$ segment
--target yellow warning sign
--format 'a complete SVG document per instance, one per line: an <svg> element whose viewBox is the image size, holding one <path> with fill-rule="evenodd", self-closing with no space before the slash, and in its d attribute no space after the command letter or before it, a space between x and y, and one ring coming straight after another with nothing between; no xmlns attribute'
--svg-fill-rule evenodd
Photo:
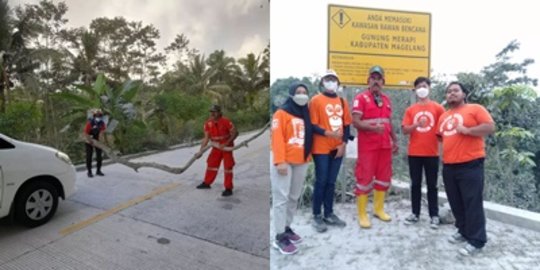
<svg viewBox="0 0 540 270"><path fill-rule="evenodd" d="M427 13L386 10L329 5L328 67L335 70L338 74L343 84L350 85L366 85L369 68L374 65L381 65L385 70L386 87L410 89L415 79L419 76L429 77L430 61L430 48L431 14Z"/></svg>

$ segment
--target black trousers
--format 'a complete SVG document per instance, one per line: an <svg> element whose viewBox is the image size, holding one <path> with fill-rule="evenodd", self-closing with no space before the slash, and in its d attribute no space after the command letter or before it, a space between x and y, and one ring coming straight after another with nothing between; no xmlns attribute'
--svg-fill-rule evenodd
<svg viewBox="0 0 540 270"><path fill-rule="evenodd" d="M87 170L88 172L92 172L92 159L93 151L95 148L96 156L96 162L97 172L101 171L102 161L102 150L87 143L85 143L86 147L86 164Z"/></svg>
<svg viewBox="0 0 540 270"><path fill-rule="evenodd" d="M424 171L426 178L428 205L429 213L430 217L438 216L438 197L437 178L439 167L439 157L426 157L408 156L410 177L411 177L411 197L412 213L418 216L420 215L421 205L422 172Z"/></svg>
<svg viewBox="0 0 540 270"><path fill-rule="evenodd" d="M482 158L467 162L458 164L444 164L443 169L443 179L445 186L447 197L453 214L456 220L455 225L460 233L466 238L468 243L478 248L483 247L487 241L486 228L486 223L483 205L484 171L484 159Z"/></svg>

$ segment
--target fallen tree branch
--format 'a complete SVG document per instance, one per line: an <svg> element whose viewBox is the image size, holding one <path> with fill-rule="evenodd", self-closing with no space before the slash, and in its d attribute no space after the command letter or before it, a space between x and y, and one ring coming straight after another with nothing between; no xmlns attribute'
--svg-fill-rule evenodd
<svg viewBox="0 0 540 270"><path fill-rule="evenodd" d="M149 167L157 169L168 172L174 174L181 174L186 170L199 158L195 155L182 167L170 167L170 166L153 162L132 162L123 158L118 156L111 148L97 140L91 139L93 146L94 146L102 150L110 158L116 163L124 165L133 169L137 172L139 168L145 167ZM248 143L255 139L265 132L270 126L270 122L268 122L261 130L249 138L240 143L233 147L226 147L222 149L225 151L233 151L245 146L248 147ZM207 151L213 145L208 145L201 151L201 155L202 154Z"/></svg>

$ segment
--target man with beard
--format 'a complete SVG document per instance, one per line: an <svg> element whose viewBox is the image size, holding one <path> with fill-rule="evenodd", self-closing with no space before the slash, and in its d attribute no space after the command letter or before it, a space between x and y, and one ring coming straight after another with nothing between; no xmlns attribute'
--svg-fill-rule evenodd
<svg viewBox="0 0 540 270"><path fill-rule="evenodd" d="M374 216L387 223L391 218L388 214L384 212L384 203L386 192L389 188L392 174L392 153L397 153L398 149L397 140L391 121L392 108L390 99L381 92L385 82L384 77L384 71L381 66L375 65L369 71L369 76L367 81L369 88L356 96L354 100L352 113L353 117L353 125L358 131L358 155L355 174L357 181L355 191L357 197L358 221L361 228L370 228L371 224L366 211L368 200L368 195L374 188Z"/></svg>
<svg viewBox="0 0 540 270"><path fill-rule="evenodd" d="M460 82L451 82L448 86L446 92L446 98L449 109L439 118L438 133L442 138L443 152L443 179L448 200L455 219L455 225L458 231L448 240L452 243L468 242L463 248L459 249L459 253L465 256L473 255L479 252L487 242L486 229L486 223L483 205L484 167L485 152L484 137L494 133L495 129L494 121L487 110L479 104L467 104L466 99L468 91Z"/></svg>

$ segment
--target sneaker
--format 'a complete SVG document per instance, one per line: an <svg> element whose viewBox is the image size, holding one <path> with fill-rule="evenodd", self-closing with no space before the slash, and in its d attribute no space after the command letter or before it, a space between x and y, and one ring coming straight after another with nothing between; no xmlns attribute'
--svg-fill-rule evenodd
<svg viewBox="0 0 540 270"><path fill-rule="evenodd" d="M440 218L437 216L433 216L432 218L431 216L430 227L430 228L434 229L438 229L438 228L440 224Z"/></svg>
<svg viewBox="0 0 540 270"><path fill-rule="evenodd" d="M296 253L298 250L296 246L292 243L291 242L285 233L281 234L276 235L276 240L272 242L273 247L277 249L281 254L288 255Z"/></svg>
<svg viewBox="0 0 540 270"><path fill-rule="evenodd" d="M92 172L88 172L87 175L90 179L91 178L93 177L93 173Z"/></svg>
<svg viewBox="0 0 540 270"><path fill-rule="evenodd" d="M451 236L448 240L450 243L455 244L461 243L466 241L466 239L463 235L458 232L454 233L456 234L451 235Z"/></svg>
<svg viewBox="0 0 540 270"><path fill-rule="evenodd" d="M406 219L405 217L404 224L409 225L415 224L419 222L419 217L414 214L410 214Z"/></svg>
<svg viewBox="0 0 540 270"><path fill-rule="evenodd" d="M478 248L473 246L474 245L468 244L466 246L458 250L459 253L464 256L473 256L480 252L482 248Z"/></svg>
<svg viewBox="0 0 540 270"><path fill-rule="evenodd" d="M347 224L333 213L330 216L326 217L323 219L326 224L329 225L341 227L345 227L346 225Z"/></svg>
<svg viewBox="0 0 540 270"><path fill-rule="evenodd" d="M285 232L285 233L290 241L291 242L294 244L298 244L298 243L302 242L302 238L297 234L289 227L286 227Z"/></svg>
<svg viewBox="0 0 540 270"><path fill-rule="evenodd" d="M203 182L204 183L202 183L195 188L199 189L210 189L211 187L211 186Z"/></svg>
<svg viewBox="0 0 540 270"><path fill-rule="evenodd" d="M105 176L101 171L99 171L95 173L97 174L95 175L101 176Z"/></svg>
<svg viewBox="0 0 540 270"><path fill-rule="evenodd" d="M222 192L222 196L226 197L229 196L233 195L232 189L226 189Z"/></svg>
<svg viewBox="0 0 540 270"><path fill-rule="evenodd" d="M327 231L327 227L321 215L316 215L313 217L312 224L312 225L317 232L321 233Z"/></svg>

